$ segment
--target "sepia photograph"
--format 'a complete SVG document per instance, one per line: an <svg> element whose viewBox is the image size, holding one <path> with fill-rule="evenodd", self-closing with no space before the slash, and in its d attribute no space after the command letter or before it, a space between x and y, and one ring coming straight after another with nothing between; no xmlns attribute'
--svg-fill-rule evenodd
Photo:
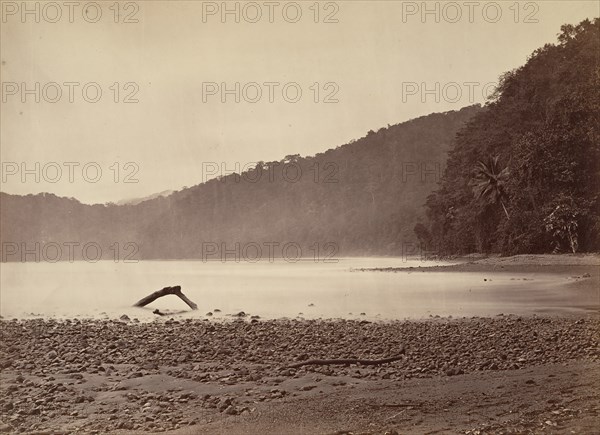
<svg viewBox="0 0 600 435"><path fill-rule="evenodd" d="M600 1L594 0L401 1L389 0L204 1L200 0L0 0L0 434L347 435L457 434L600 434Z"/></svg>

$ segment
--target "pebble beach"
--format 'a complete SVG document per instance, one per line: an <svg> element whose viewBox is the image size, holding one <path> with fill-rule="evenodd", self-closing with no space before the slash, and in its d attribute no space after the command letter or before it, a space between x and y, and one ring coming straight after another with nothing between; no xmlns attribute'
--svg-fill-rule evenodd
<svg viewBox="0 0 600 435"><path fill-rule="evenodd" d="M542 365L556 365L583 362L595 365L599 363L600 319L592 315L576 318L502 316L492 318L472 318L382 322L335 320L259 320L250 318L225 321L160 319L145 324L126 318L122 320L0 320L0 366L2 373L0 404L0 429L5 432L28 433L144 431L160 432L198 426L228 419L252 419L263 409L308 397L320 391L324 395L352 391L367 383L380 383L390 386L427 379L464 378L474 374L514 372ZM403 358L392 363L379 365L310 365L294 368L288 366L303 360L357 358L373 361L397 355L404 348ZM384 422L367 433L384 433L394 428L391 422Z"/></svg>

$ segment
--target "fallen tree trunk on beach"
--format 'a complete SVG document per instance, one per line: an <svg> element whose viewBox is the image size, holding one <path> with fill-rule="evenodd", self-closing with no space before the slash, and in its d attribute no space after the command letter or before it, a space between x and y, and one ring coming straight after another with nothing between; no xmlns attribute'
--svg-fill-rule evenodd
<svg viewBox="0 0 600 435"><path fill-rule="evenodd" d="M353 358L349 359L315 359L303 361L298 362L287 366L289 368L296 368L301 367L307 365L348 365L352 364L363 365L377 365L389 363L397 361L402 359L405 352L403 347L400 354L396 356L383 359L371 360Z"/></svg>
<svg viewBox="0 0 600 435"><path fill-rule="evenodd" d="M143 307L149 304L155 300L161 297L168 295L175 295L182 299L193 311L198 309L197 305L183 294L181 290L181 286L175 286L171 287L166 287L160 290L156 291L140 300L133 306L139 307Z"/></svg>

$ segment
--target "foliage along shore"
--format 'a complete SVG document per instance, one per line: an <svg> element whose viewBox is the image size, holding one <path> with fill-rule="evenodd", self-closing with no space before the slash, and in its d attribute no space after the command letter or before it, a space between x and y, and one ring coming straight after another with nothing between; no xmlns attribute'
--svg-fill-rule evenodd
<svg viewBox="0 0 600 435"><path fill-rule="evenodd" d="M428 199L426 205L428 221L415 225L415 232L424 245L442 254L465 254L469 252L500 252L505 255L530 253L565 252L598 252L600 248L600 142L600 76L598 72L600 45L600 18L574 25L563 25L556 44L547 44L533 52L524 66L504 74L496 91L482 112L475 115L457 135L440 186Z"/></svg>

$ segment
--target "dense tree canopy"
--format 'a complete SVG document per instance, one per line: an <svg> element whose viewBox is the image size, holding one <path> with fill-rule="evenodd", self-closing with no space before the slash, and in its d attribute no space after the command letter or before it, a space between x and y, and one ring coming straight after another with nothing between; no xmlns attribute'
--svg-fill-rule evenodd
<svg viewBox="0 0 600 435"><path fill-rule="evenodd" d="M548 44L534 52L524 66L503 75L497 90L482 112L477 115L458 133L440 186L427 200L426 207L429 220L430 244L443 253L500 252L507 254L553 252L596 251L600 249L600 122L600 20L584 21L576 26L566 25L562 27L557 44ZM481 163L496 159L498 175L503 170L502 188L497 201L483 200L474 185L483 188ZM507 210L502 212L503 203Z"/></svg>

